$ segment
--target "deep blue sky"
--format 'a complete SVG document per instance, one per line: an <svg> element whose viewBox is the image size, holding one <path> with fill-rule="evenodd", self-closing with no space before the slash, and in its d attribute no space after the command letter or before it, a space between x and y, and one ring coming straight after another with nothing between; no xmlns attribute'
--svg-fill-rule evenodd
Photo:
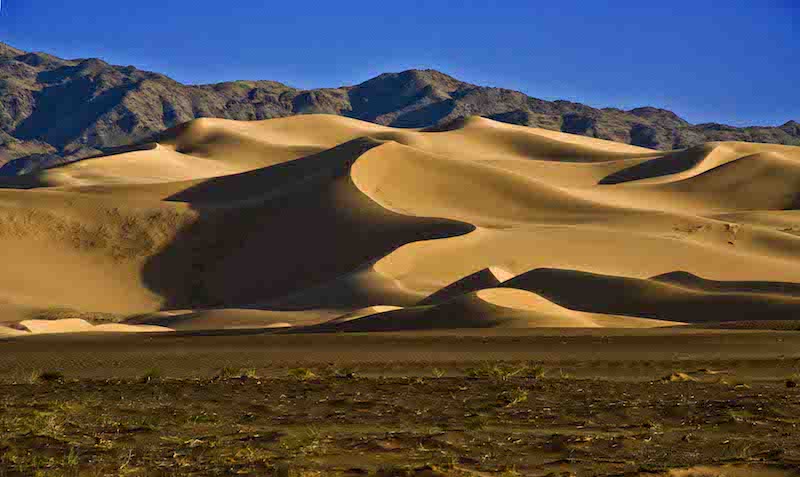
<svg viewBox="0 0 800 477"><path fill-rule="evenodd" d="M356 84L382 72L431 67L472 83L517 89L539 98L573 100L600 107L611 106L629 108L648 104L673 110L691 122L721 122L737 125L759 124L779 125L800 115L800 0L688 1L649 2L640 0L572 1L460 0L347 1L203 0L3 0L0 15L0 40L22 49L48 52L67 58L100 57L110 62L161 72L185 83L206 83L240 79L270 79L305 88Z"/></svg>

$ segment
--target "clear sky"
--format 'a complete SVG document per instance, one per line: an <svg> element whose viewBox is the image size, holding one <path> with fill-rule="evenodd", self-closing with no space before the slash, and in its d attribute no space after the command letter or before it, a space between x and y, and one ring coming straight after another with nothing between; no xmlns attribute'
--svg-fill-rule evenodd
<svg viewBox="0 0 800 477"><path fill-rule="evenodd" d="M110 62L161 72L185 83L207 83L239 79L270 79L305 88L355 84L381 73L416 68L434 68L471 83L516 89L539 98L573 100L595 106L629 108L646 105L668 108L692 122L720 122L736 125L779 125L800 115L800 0L706 0L655 2L636 0L575 1L501 0L370 0L292 0L3 0L0 15L0 40L25 50L44 51L66 58L100 57Z"/></svg>

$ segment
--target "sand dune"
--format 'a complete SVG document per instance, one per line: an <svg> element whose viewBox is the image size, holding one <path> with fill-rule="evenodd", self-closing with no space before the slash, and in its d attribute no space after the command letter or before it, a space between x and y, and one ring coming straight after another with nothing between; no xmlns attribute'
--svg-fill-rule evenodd
<svg viewBox="0 0 800 477"><path fill-rule="evenodd" d="M506 327L634 327L717 322L764 323L794 320L800 303L800 215L796 210L800 188L800 147L718 142L679 151L660 151L471 117L435 130L396 129L337 116L307 115L263 121L198 120L170 129L146 142L110 154L0 181L0 257L7 272L0 276L1 337L47 332L260 329L290 331L360 331ZM94 324L80 318L37 320L31 309L119 315L119 324Z"/></svg>
<svg viewBox="0 0 800 477"><path fill-rule="evenodd" d="M765 321L785 319L800 313L800 296L780 292L780 284L764 282L721 282L706 280L683 273L667 274L652 280L596 274L571 270L547 269L538 269L516 276L499 286L529 290L571 309L589 312L635 316L690 323L734 321ZM792 285L785 285L787 289L792 290Z"/></svg>
<svg viewBox="0 0 800 477"><path fill-rule="evenodd" d="M442 303L467 293L495 287L504 281L513 277L513 274L496 267L488 267L480 270L456 281L451 284L440 289L417 304L422 305Z"/></svg>
<svg viewBox="0 0 800 477"><path fill-rule="evenodd" d="M255 309L208 309L206 310L187 310L181 313L167 313L163 312L144 315L129 319L125 323L131 325L145 325L163 327L176 330L250 329L264 329L283 328L317 323L338 315L337 311L319 310L312 312L296 312L274 311Z"/></svg>
<svg viewBox="0 0 800 477"><path fill-rule="evenodd" d="M16 326L19 331L27 332L30 334L45 334L64 333L87 332L101 332L130 333L135 332L146 333L173 331L169 328L157 326L141 325L133 325L117 323L113 323L94 325L84 320L78 319L60 319L58 320L26 320L19 322Z"/></svg>
<svg viewBox="0 0 800 477"><path fill-rule="evenodd" d="M419 306L401 308L388 306L370 307L320 325L307 327L304 331L329 332L355 331L360 332L447 329L489 328L596 328L600 327L629 328L669 326L679 324L663 321L608 315L599 315L566 309L533 293L509 288L488 288L466 294L437 305Z"/></svg>
<svg viewBox="0 0 800 477"><path fill-rule="evenodd" d="M656 276L651 279L662 282L702 291L715 292L770 294L789 296L800 298L800 284L783 282L721 281L707 280L687 272L674 272Z"/></svg>

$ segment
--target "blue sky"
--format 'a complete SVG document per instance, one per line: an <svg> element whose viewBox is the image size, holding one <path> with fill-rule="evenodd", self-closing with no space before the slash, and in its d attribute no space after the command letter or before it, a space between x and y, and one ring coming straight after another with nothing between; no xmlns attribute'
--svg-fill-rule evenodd
<svg viewBox="0 0 800 477"><path fill-rule="evenodd" d="M161 72L185 83L205 83L241 79L271 79L304 88L355 84L383 72L432 67L471 83L512 88L543 99L566 99L596 106L632 107L650 105L671 109L691 122L720 122L736 125L779 125L791 119L800 120L800 0L690 1L651 2L620 0L595 1L435 0L373 1L161 0L115 1L104 0L3 0L0 15L0 40L22 49L48 52L67 58L100 57L110 62Z"/></svg>

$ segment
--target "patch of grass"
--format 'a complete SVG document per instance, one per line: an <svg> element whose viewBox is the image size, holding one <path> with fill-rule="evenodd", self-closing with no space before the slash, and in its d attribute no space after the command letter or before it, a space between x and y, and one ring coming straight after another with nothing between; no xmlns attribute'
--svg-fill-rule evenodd
<svg viewBox="0 0 800 477"><path fill-rule="evenodd" d="M30 422L25 424L33 435L50 437L55 439L59 439L62 437L64 428L64 422L63 415L59 415L55 413L35 411L33 417L33 418Z"/></svg>
<svg viewBox="0 0 800 477"><path fill-rule="evenodd" d="M283 462L275 465L272 473L273 477L289 477L292 475L290 467L288 463Z"/></svg>
<svg viewBox="0 0 800 477"><path fill-rule="evenodd" d="M543 365L536 363L528 363L524 375L529 378L540 379L545 377L546 371Z"/></svg>
<svg viewBox="0 0 800 477"><path fill-rule="evenodd" d="M488 363L484 363L479 366L467 368L465 371L465 376L469 379L475 379L488 378L492 376L493 367Z"/></svg>
<svg viewBox="0 0 800 477"><path fill-rule="evenodd" d="M372 475L376 477L409 477L413 475L413 471L409 468L393 464L384 464L377 469Z"/></svg>
<svg viewBox="0 0 800 477"><path fill-rule="evenodd" d="M31 371L26 380L28 384L35 384L40 381L41 375L42 374L40 370L34 370L32 371Z"/></svg>
<svg viewBox="0 0 800 477"><path fill-rule="evenodd" d="M30 374L29 378L29 382L32 384L42 382L47 382L51 383L56 382L64 382L65 376L63 372L56 370L49 370L47 371L34 371Z"/></svg>
<svg viewBox="0 0 800 477"><path fill-rule="evenodd" d="M73 446L69 451L64 457L64 466L69 467L76 468L79 464L79 457L78 453Z"/></svg>
<svg viewBox="0 0 800 477"><path fill-rule="evenodd" d="M256 368L243 368L239 371L240 377L244 378L253 379L258 379L259 377Z"/></svg>
<svg viewBox="0 0 800 477"><path fill-rule="evenodd" d="M684 372L675 371L668 375L663 377L661 381L668 382L690 382L697 380Z"/></svg>
<svg viewBox="0 0 800 477"><path fill-rule="evenodd" d="M266 464L270 461L271 453L259 448L248 445L244 448L235 452L235 460L248 464ZM272 475L278 476L283 475L290 475L288 472L288 465L285 465L286 473L279 472L278 470L284 464L277 464Z"/></svg>
<svg viewBox="0 0 800 477"><path fill-rule="evenodd" d="M498 400L505 403L505 407L512 407L528 400L528 390L522 388L518 388L510 391L504 391L498 396Z"/></svg>
<svg viewBox="0 0 800 477"><path fill-rule="evenodd" d="M156 368L149 368L143 375L140 380L143 383L149 383L159 381L162 377L162 373L160 369Z"/></svg>
<svg viewBox="0 0 800 477"><path fill-rule="evenodd" d="M311 380L317 378L317 375L311 370L307 368L293 368L288 370L288 375L300 381L306 381Z"/></svg>
<svg viewBox="0 0 800 477"><path fill-rule="evenodd" d="M505 470L500 474L500 477L519 477L522 475L514 468L510 468Z"/></svg>
<svg viewBox="0 0 800 477"><path fill-rule="evenodd" d="M226 380L229 379L256 379L259 377L257 374L256 368L235 368L227 366L222 368L221 368L215 376L216 379Z"/></svg>
<svg viewBox="0 0 800 477"><path fill-rule="evenodd" d="M516 364L500 362L494 363L484 363L480 366L476 368L468 368L466 371L467 378L474 379L486 378L501 381L507 381L513 378L529 378L538 379L543 377L545 373L544 368L540 365L532 363L526 363Z"/></svg>
<svg viewBox="0 0 800 477"><path fill-rule="evenodd" d="M326 377L332 377L338 379L353 379L357 376L357 372L355 368L350 367L346 366L337 366L332 363L329 367L324 369L322 374Z"/></svg>
<svg viewBox="0 0 800 477"><path fill-rule="evenodd" d="M481 430L487 426L490 421L489 417L481 414L478 414L464 420L464 429L471 431L477 431Z"/></svg>
<svg viewBox="0 0 800 477"><path fill-rule="evenodd" d="M571 373L567 372L562 369L559 369L559 378L562 379L574 379L575 376Z"/></svg>
<svg viewBox="0 0 800 477"><path fill-rule="evenodd" d="M731 422L745 422L756 417L750 412L746 410L737 410L731 409L726 412Z"/></svg>
<svg viewBox="0 0 800 477"><path fill-rule="evenodd" d="M212 423L217 421L217 417L206 412L202 411L200 414L193 415L188 418L187 422L193 424L197 424Z"/></svg>
<svg viewBox="0 0 800 477"><path fill-rule="evenodd" d="M232 379L238 377L238 373L236 368L225 366L218 371L215 378L220 379Z"/></svg>
<svg viewBox="0 0 800 477"><path fill-rule="evenodd" d="M432 375L436 378L441 378L445 376L446 375L446 371L442 369L438 368L433 368L432 371Z"/></svg>
<svg viewBox="0 0 800 477"><path fill-rule="evenodd" d="M317 454L324 450L324 441L322 431L314 425L310 425L304 429L294 433L280 441L280 447L287 453L294 456L307 456Z"/></svg>

